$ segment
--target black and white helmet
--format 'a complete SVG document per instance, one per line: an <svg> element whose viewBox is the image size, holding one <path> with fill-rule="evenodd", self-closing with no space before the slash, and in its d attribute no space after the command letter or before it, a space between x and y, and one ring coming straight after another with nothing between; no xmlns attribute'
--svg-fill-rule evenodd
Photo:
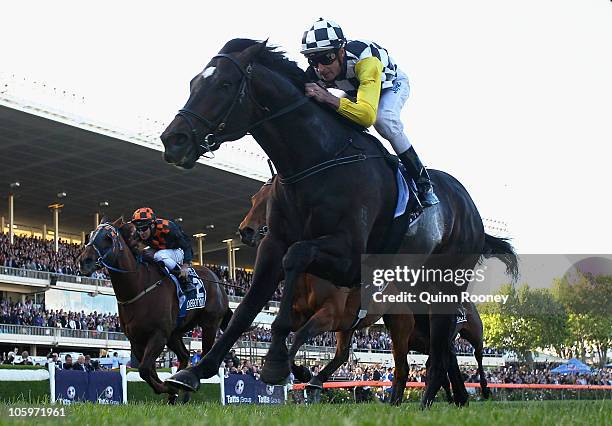
<svg viewBox="0 0 612 426"><path fill-rule="evenodd" d="M300 53L307 55L332 49L337 49L343 46L346 42L342 29L339 25L332 21L319 18L312 26L311 28L304 32L302 39L302 47Z"/></svg>

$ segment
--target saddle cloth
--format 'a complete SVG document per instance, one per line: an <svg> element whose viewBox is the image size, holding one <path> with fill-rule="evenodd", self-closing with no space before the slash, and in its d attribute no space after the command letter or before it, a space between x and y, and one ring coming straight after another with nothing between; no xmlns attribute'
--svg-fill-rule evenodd
<svg viewBox="0 0 612 426"><path fill-rule="evenodd" d="M184 294L176 277L166 269L166 273L172 280L176 288L176 293L179 304L179 312L178 319L184 318L189 310L197 309L201 309L205 307L206 299L206 291L204 283L193 268L188 268L188 277L196 289L186 294Z"/></svg>

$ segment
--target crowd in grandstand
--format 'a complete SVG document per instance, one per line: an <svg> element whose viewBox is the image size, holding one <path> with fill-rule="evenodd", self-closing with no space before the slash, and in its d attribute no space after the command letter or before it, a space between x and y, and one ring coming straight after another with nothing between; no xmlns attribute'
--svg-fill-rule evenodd
<svg viewBox="0 0 612 426"><path fill-rule="evenodd" d="M59 251L55 251L53 241L33 236L14 236L14 242L11 246L8 234L1 233L0 236L0 265L7 267L17 268L49 272L67 275L79 275L78 267L76 260L81 251L81 246L77 244L71 244L61 240L59 246Z"/></svg>
<svg viewBox="0 0 612 426"><path fill-rule="evenodd" d="M118 315L107 313L96 313L75 312L60 310L46 310L43 304L35 304L30 300L26 299L25 303L17 302L11 302L8 300L0 300L0 324L6 324L62 328L76 330L88 330L98 332L121 332L121 329Z"/></svg>
<svg viewBox="0 0 612 426"><path fill-rule="evenodd" d="M237 296L241 297L245 295L251 285L253 274L243 269L236 268L236 279L234 280L230 279L229 274L229 268L207 264L205 266L212 270L220 279L224 284L227 294L231 296ZM273 296L271 300L280 301L281 298L282 286L279 286Z"/></svg>

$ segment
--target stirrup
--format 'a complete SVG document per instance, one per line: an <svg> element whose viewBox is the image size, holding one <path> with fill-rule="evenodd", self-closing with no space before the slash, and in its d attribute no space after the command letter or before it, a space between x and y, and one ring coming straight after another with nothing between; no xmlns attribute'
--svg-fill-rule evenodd
<svg viewBox="0 0 612 426"><path fill-rule="evenodd" d="M421 177L421 182L417 183L418 200L423 208L430 207L439 203L440 202L433 189L433 185L426 172L425 173L425 177ZM426 186L428 188L422 191L422 186Z"/></svg>

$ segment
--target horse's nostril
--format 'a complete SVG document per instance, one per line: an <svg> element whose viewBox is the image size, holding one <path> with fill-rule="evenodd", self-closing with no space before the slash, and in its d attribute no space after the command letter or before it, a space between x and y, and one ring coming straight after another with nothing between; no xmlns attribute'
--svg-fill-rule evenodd
<svg viewBox="0 0 612 426"><path fill-rule="evenodd" d="M250 227L246 227L239 230L241 237L241 239L243 243L248 245L252 244L252 242L254 234L254 230Z"/></svg>

